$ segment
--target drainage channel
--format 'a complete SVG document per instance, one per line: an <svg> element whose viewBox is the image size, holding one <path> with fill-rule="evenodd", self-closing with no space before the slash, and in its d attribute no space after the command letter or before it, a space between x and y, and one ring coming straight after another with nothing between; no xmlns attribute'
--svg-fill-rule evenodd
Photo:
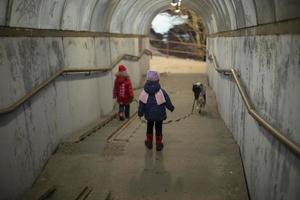
<svg viewBox="0 0 300 200"><path fill-rule="evenodd" d="M138 119L137 113L134 114L134 115L123 124L117 129L107 138L107 142L110 143L119 141L128 142L129 142L129 139L135 134L137 130L141 125L140 121Z"/></svg>

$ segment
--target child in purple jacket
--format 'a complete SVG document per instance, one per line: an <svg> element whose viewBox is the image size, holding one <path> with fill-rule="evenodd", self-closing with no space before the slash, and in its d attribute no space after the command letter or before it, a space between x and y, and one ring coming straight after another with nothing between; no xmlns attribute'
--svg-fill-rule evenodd
<svg viewBox="0 0 300 200"><path fill-rule="evenodd" d="M144 115L147 122L147 130L145 144L148 149L152 149L153 145L152 143L153 139L153 128L155 124L156 142L156 150L160 152L163 148L162 137L163 137L162 132L162 128L163 120L166 120L167 116L166 112L166 108L172 112L174 111L174 107L168 95L164 89L162 89L159 83L159 76L158 72L154 71L147 71L147 81L145 85L143 90L140 95L139 100L138 116L141 117Z"/></svg>

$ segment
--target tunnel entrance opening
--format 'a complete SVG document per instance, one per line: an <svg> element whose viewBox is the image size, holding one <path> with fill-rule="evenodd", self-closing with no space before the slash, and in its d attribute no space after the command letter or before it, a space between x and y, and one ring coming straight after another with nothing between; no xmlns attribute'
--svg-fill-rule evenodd
<svg viewBox="0 0 300 200"><path fill-rule="evenodd" d="M206 30L202 20L195 12L189 9L185 8L181 8L180 11L172 9L167 9L163 11L156 15L151 24L149 39L150 39L150 47L154 54L162 56L174 56L180 58L186 58L204 61L206 60L206 38L205 34Z"/></svg>

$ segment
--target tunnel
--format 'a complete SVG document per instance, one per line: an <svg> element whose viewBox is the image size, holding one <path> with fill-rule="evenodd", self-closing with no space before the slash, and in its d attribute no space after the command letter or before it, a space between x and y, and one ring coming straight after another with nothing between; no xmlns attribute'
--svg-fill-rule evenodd
<svg viewBox="0 0 300 200"><path fill-rule="evenodd" d="M117 66L122 63L127 66L133 87L137 89L142 87L152 58L149 49L149 34L152 20L158 13L171 8L171 0L1 0L0 4L0 195L0 199L23 199L24 195L33 190L37 182L42 184L41 173L53 162L49 160L58 150L73 143L69 139L91 128L99 128L113 118L114 103L113 99L114 75L117 71ZM207 85L215 96L217 110L226 128L237 145L237 155L242 164L242 174L246 187L247 198L254 200L297 200L300 195L300 145L300 100L300 11L300 0L181 0L182 7L195 11L202 20L206 29ZM189 197L184 191L176 190L185 182L179 179L173 190L178 199L239 199L235 197L216 197L211 194L219 188L211 189L210 197L195 196ZM234 190L230 185L223 185L224 190ZM76 170L70 171L76 179ZM63 178L64 174L53 174ZM115 197L102 199L124 199ZM164 153L171 147L165 146ZM153 199L147 195L143 199ZM181 170L194 171L188 168ZM174 139L174 144L180 143ZM58 184L56 193L60 190ZM208 177L209 182L214 182Z"/></svg>

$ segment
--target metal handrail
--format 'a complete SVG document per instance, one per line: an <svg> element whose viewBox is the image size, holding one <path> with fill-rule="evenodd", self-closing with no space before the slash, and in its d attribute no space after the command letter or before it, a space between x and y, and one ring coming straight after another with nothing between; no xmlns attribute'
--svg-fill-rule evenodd
<svg viewBox="0 0 300 200"><path fill-rule="evenodd" d="M166 43L173 44L178 44L186 46L193 46L197 47L201 49L204 49L205 51L206 47L205 46L201 46L197 44L193 43L183 42L168 40L167 39ZM148 40L151 42L152 41L157 42L161 42L165 43L163 40L153 39Z"/></svg>
<svg viewBox="0 0 300 200"><path fill-rule="evenodd" d="M214 65L214 67L216 71L225 75L228 75L233 77L244 102L246 106L248 113L257 121L259 125L263 126L267 131L281 143L283 144L290 150L298 157L300 157L300 145L296 142L289 138L282 132L274 127L267 121L260 116L254 107L250 99L240 78L240 76L238 72L234 69L222 69L220 68L214 55L210 55L208 58Z"/></svg>
<svg viewBox="0 0 300 200"><path fill-rule="evenodd" d="M201 55L201 56L205 55L205 51L201 51L201 53L197 53L193 52L185 51L170 49L158 48L152 48L159 51L165 51L175 53L185 54L194 55L199 55L197 56Z"/></svg>
<svg viewBox="0 0 300 200"><path fill-rule="evenodd" d="M40 91L47 86L58 77L64 74L81 73L101 72L104 73L113 70L114 67L122 60L129 60L136 61L140 60L143 55L146 54L152 56L152 52L150 50L146 49L144 50L143 50L139 56L132 55L126 54L121 55L117 60L110 65L110 67L106 68L99 69L95 68L83 69L85 68L79 69L62 69L58 71L51 76L40 84L34 87L34 88L21 98L15 102L8 106L0 109L0 115L2 115L10 113L15 110L19 107L24 103L34 96Z"/></svg>

